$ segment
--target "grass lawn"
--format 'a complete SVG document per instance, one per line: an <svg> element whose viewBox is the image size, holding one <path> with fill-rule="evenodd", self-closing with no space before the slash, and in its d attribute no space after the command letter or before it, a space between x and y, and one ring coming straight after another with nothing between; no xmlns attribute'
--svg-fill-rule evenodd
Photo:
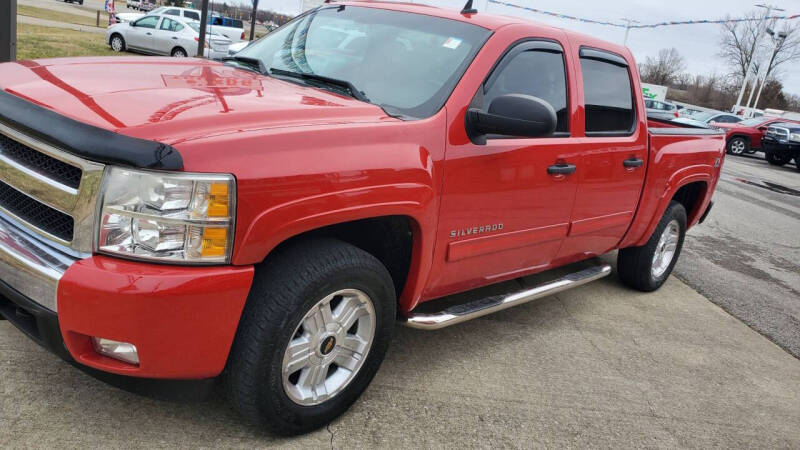
<svg viewBox="0 0 800 450"><path fill-rule="evenodd" d="M86 16L55 11L44 8L33 7L25 5L18 5L17 10L18 15L28 16L43 19L75 24L92 26L96 26L96 18ZM108 22L108 15L103 12L100 19L100 27L105 28Z"/></svg>
<svg viewBox="0 0 800 450"><path fill-rule="evenodd" d="M18 59L28 59L73 56L105 56L126 54L113 52L104 42L105 36L101 34L84 32L26 24L18 23L17 28L18 35L17 52Z"/></svg>

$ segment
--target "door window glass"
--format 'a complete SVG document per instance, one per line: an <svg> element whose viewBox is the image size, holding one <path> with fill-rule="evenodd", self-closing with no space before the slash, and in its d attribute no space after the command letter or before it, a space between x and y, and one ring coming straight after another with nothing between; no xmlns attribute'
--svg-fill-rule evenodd
<svg viewBox="0 0 800 450"><path fill-rule="evenodd" d="M631 82L627 67L598 59L581 57L580 60L583 79L585 103L585 119L586 133L598 132L609 133L629 133L634 129L635 113Z"/></svg>
<svg viewBox="0 0 800 450"><path fill-rule="evenodd" d="M163 13L167 15L179 16L180 14L179 10L175 9L169 9Z"/></svg>
<svg viewBox="0 0 800 450"><path fill-rule="evenodd" d="M135 22L136 27L147 28L155 29L159 19L159 16L147 16Z"/></svg>
<svg viewBox="0 0 800 450"><path fill-rule="evenodd" d="M178 23L172 20L167 18L163 18L160 24L159 28L160 30L171 31L176 31L175 29L178 24Z"/></svg>
<svg viewBox="0 0 800 450"><path fill-rule="evenodd" d="M191 11L184 11L184 17L199 21L200 20L200 16L197 12Z"/></svg>
<svg viewBox="0 0 800 450"><path fill-rule="evenodd" d="M564 62L562 53L538 50L527 50L512 56L510 61L500 67L500 73L492 76L492 83L486 91L483 104L485 110L497 96L509 94L522 94L537 97L549 103L555 109L557 120L556 132L568 132L569 128L568 120L566 78Z"/></svg>

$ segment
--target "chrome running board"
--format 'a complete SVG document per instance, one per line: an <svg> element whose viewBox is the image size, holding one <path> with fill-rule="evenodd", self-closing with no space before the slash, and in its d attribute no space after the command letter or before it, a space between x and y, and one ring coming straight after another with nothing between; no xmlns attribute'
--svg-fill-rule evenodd
<svg viewBox="0 0 800 450"><path fill-rule="evenodd" d="M477 318L567 290L574 288L607 276L611 273L611 267L607 265L602 265L581 270L544 284L515 293L496 295L453 306L435 314L412 313L402 324L412 328L428 330L435 330Z"/></svg>

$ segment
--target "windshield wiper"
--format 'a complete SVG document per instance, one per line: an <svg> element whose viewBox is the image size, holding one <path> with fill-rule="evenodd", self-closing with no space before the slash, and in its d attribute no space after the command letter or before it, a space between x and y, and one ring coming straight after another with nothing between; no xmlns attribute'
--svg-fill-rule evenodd
<svg viewBox="0 0 800 450"><path fill-rule="evenodd" d="M365 102L369 102L369 100L364 93L356 88L350 81L337 79L311 73L295 72L287 70L275 68L272 68L268 70L272 74L306 80L318 81L326 84L344 88L348 90L353 98Z"/></svg>
<svg viewBox="0 0 800 450"><path fill-rule="evenodd" d="M259 59L250 57L233 55L235 56L222 58L222 62L231 61L240 63L250 69L261 74L267 74L267 69L263 62Z"/></svg>

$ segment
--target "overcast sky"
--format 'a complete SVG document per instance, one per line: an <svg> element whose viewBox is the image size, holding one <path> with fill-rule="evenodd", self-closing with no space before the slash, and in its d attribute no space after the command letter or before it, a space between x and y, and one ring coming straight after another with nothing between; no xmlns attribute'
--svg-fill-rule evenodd
<svg viewBox="0 0 800 450"><path fill-rule="evenodd" d="M502 0L507 2L590 19L617 22L622 18L629 18L644 23L699 19L719 19L728 14L737 18L755 9L755 4L762 2L749 0L589 0ZM651 29L632 29L627 43L639 62L643 62L647 56L655 56L661 48L676 47L686 60L689 72L695 74L727 74L729 70L717 55L720 36L720 25L685 25L662 27ZM622 44L625 30L621 28L589 24L557 18L491 3L486 0L474 0L475 5L481 12L488 8L488 13L521 16L563 28L578 31ZM791 65L787 64L780 67L780 77L786 91L800 96L800 61ZM292 15L297 13L303 0L260 0L260 9L269 9ZM772 0L771 3L787 10L782 15L800 14L800 0ZM453 9L463 7L465 0L415 0L419 3L425 3Z"/></svg>

